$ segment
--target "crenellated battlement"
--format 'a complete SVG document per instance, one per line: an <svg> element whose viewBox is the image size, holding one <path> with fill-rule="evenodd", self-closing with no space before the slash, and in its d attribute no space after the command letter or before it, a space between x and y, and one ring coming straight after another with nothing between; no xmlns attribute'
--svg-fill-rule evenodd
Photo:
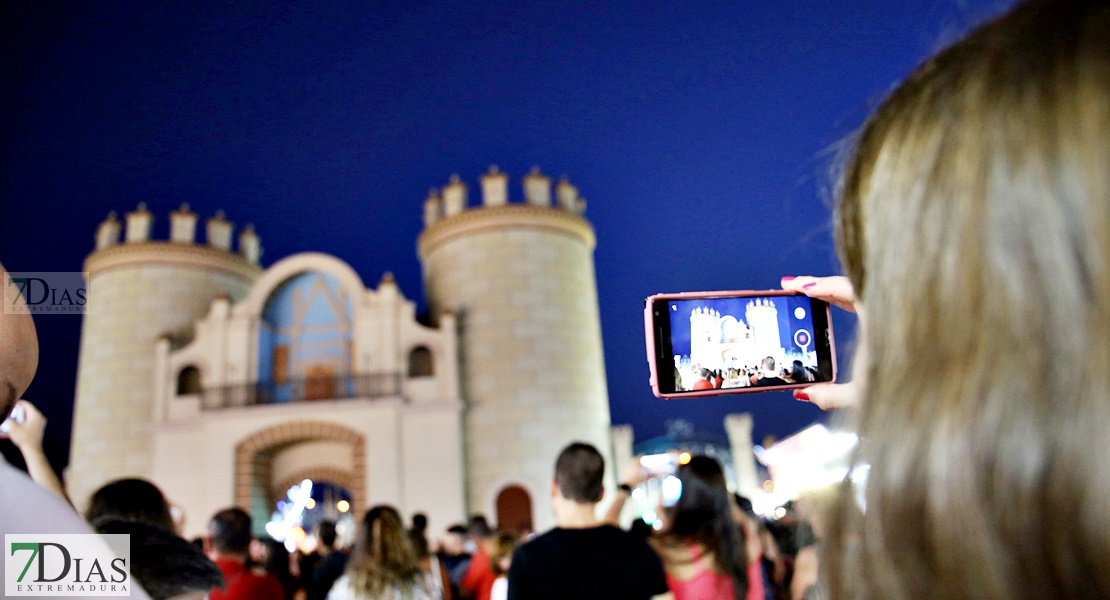
<svg viewBox="0 0 1110 600"><path fill-rule="evenodd" d="M477 206L468 206L468 187L456 173L452 175L448 184L441 189L431 189L424 205L424 222L427 227L465 212L512 204L548 208L580 216L585 212L586 200L579 196L578 189L563 177L554 187L554 199L553 203L551 179L535 167L523 178L522 185L525 201L514 203L510 201L508 190L508 175L500 171L496 165L492 165L489 171L480 178L481 204Z"/></svg>
<svg viewBox="0 0 1110 600"><path fill-rule="evenodd" d="M115 212L110 212L108 216L99 226L96 233L96 251L102 251L115 247L133 244L160 243L201 246L196 237L198 215L190 210L188 204L183 204L170 214L170 235L166 243L151 239L154 216L141 201L134 210L126 213L124 223L119 222ZM205 221L206 247L233 254L232 245L235 224L225 218L224 211L219 211ZM250 223L239 232L237 253L249 264L257 266L262 252L260 239Z"/></svg>
<svg viewBox="0 0 1110 600"><path fill-rule="evenodd" d="M773 312L777 314L777 309L771 299L767 298L758 298L748 302L746 306L746 312L759 311Z"/></svg>

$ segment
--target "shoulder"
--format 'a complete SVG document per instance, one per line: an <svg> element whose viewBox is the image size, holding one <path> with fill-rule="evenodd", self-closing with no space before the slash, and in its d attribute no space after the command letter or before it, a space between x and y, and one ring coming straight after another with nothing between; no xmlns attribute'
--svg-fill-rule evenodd
<svg viewBox="0 0 1110 600"><path fill-rule="evenodd" d="M327 600L350 600L353 596L350 587L350 579L348 575L345 574L336 580L327 595Z"/></svg>

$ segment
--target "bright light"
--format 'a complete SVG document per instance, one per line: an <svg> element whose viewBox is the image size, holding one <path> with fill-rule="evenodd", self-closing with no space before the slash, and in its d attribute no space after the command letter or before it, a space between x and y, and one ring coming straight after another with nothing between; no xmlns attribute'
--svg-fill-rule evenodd
<svg viewBox="0 0 1110 600"><path fill-rule="evenodd" d="M679 456L678 460L680 464L684 465L689 463L692 459L692 455L688 452L682 452Z"/></svg>
<svg viewBox="0 0 1110 600"><path fill-rule="evenodd" d="M653 523L652 524L653 529L657 531L661 530L663 528L663 524L661 520L658 520Z"/></svg>
<svg viewBox="0 0 1110 600"><path fill-rule="evenodd" d="M787 512L785 508L780 506L774 510L774 515L776 519L781 519L786 516Z"/></svg>
<svg viewBox="0 0 1110 600"><path fill-rule="evenodd" d="M646 511L642 514L642 518L645 522L653 524L659 521L658 514L654 511L648 510L650 511Z"/></svg>
<svg viewBox="0 0 1110 600"><path fill-rule="evenodd" d="M682 481L677 477L672 475L664 478L661 484L662 500L664 506L672 506L680 499L682 492Z"/></svg>
<svg viewBox="0 0 1110 600"><path fill-rule="evenodd" d="M344 513L348 512L350 508L349 502L345 500L341 500L337 502L336 507L339 512Z"/></svg>
<svg viewBox="0 0 1110 600"><path fill-rule="evenodd" d="M306 534L305 530L298 526L290 529L288 537L298 543L305 538Z"/></svg>
<svg viewBox="0 0 1110 600"><path fill-rule="evenodd" d="M633 489L632 494L631 493L633 499L640 500L644 497L644 490L638 487Z"/></svg>
<svg viewBox="0 0 1110 600"><path fill-rule="evenodd" d="M769 480L764 481L762 488L763 487L765 491L769 492L773 492L774 490L774 483L770 480Z"/></svg>
<svg viewBox="0 0 1110 600"><path fill-rule="evenodd" d="M802 307L797 307L794 312L794 316L798 319L803 319L806 315L806 310Z"/></svg>
<svg viewBox="0 0 1110 600"><path fill-rule="evenodd" d="M305 507L310 510L315 508L316 503L314 499L312 498L308 498L305 503Z"/></svg>
<svg viewBox="0 0 1110 600"><path fill-rule="evenodd" d="M301 523L302 517L304 512L312 501L312 491L313 485L311 480L305 479L301 483L290 488L287 492L287 499L278 503L278 511L273 514L270 522L266 526L267 532L275 539L279 541L286 541L291 539L293 528Z"/></svg>

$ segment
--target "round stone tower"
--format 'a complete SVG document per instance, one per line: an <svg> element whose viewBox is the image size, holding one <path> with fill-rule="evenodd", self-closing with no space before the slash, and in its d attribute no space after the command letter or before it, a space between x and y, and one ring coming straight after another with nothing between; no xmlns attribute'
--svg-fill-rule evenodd
<svg viewBox="0 0 1110 600"><path fill-rule="evenodd" d="M465 421L468 509L504 521L505 515L528 507L538 531L551 524L549 491L554 459L565 444L579 439L596 445L611 466L610 422L593 257L595 233L583 214L585 202L565 179L556 185L554 203L550 180L535 169L523 179L525 203L508 202L507 176L493 167L482 179L482 206L467 207L467 186L454 175L441 194L434 190L425 204L425 229L418 240L427 297L433 319L447 310L456 314L459 323L462 390L468 406Z"/></svg>
<svg viewBox="0 0 1110 600"><path fill-rule="evenodd" d="M234 301L244 297L261 270L258 264L260 242L250 225L239 234L239 253L231 252L233 226L220 212L206 222L207 244L195 243L197 216L184 205L172 214L169 241L151 241L152 215L141 202L136 210L127 214L124 229L112 213L96 232L96 250L87 257L84 268L88 278L89 302L82 326L70 460L66 475L69 495L81 510L92 492L108 481L127 476L151 477L153 402L155 394L155 343L166 334L175 343L192 338L194 322L206 314L214 298L225 293Z"/></svg>

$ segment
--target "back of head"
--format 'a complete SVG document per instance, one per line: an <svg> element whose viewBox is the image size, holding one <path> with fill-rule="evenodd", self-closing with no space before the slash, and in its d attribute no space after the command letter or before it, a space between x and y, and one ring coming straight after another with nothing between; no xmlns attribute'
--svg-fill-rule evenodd
<svg viewBox="0 0 1110 600"><path fill-rule="evenodd" d="M159 527L144 522L106 517L97 521L95 528L101 534L122 534L130 536L131 559L130 573L153 600L163 600L188 594L200 594L225 585L221 570L194 545Z"/></svg>
<svg viewBox="0 0 1110 600"><path fill-rule="evenodd" d="M467 530L467 534L472 537L482 539L490 537L492 533L492 529L489 524L485 516L480 514L475 514L468 519Z"/></svg>
<svg viewBox="0 0 1110 600"><path fill-rule="evenodd" d="M336 522L329 520L321 520L317 526L317 536L320 544L326 548L334 548L337 536Z"/></svg>
<svg viewBox="0 0 1110 600"><path fill-rule="evenodd" d="M1025 1L926 62L895 90L864 126L842 179L837 219L839 252L861 303L861 351L855 373L863 391L856 427L863 440L857 461L870 464L863 521L849 518L847 493L842 496L842 516L829 522L834 597L871 598L1110 598L1110 503L1110 472L1104 458L1110 455L1110 363L1110 6L1104 1Z"/></svg>
<svg viewBox="0 0 1110 600"><path fill-rule="evenodd" d="M776 368L776 362L774 358L770 356L766 356L762 361L762 366L765 371L769 372L773 372Z"/></svg>
<svg viewBox="0 0 1110 600"><path fill-rule="evenodd" d="M560 492L564 498L581 503L598 503L603 495L603 484L605 464L603 458L596 448L586 443L576 442L566 447L558 456L555 467L555 480Z"/></svg>
<svg viewBox="0 0 1110 600"><path fill-rule="evenodd" d="M364 517L357 542L348 567L352 588L362 595L378 596L391 587L406 587L414 581L421 571L399 512L391 506L379 505L370 509Z"/></svg>
<svg viewBox="0 0 1110 600"><path fill-rule="evenodd" d="M133 520L159 527L171 533L175 532L175 528L167 501L158 487L146 480L135 478L115 480L103 486L91 496L85 519L95 527L98 520L109 518Z"/></svg>
<svg viewBox="0 0 1110 600"><path fill-rule="evenodd" d="M502 575L506 573L501 564L504 559L511 557L517 546L518 542L518 536L510 532L498 531L493 536L490 555L490 562L491 570L497 575Z"/></svg>
<svg viewBox="0 0 1110 600"><path fill-rule="evenodd" d="M215 551L225 555L246 556L252 539L251 524L251 518L244 510L237 508L229 508L216 513L210 521L208 530L212 546Z"/></svg>

